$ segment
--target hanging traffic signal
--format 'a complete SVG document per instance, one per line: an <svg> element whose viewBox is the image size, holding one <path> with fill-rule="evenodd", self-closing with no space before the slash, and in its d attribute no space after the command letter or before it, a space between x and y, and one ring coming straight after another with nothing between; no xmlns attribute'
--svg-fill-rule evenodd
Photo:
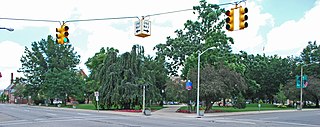
<svg viewBox="0 0 320 127"><path fill-rule="evenodd" d="M229 17L226 18L226 29L229 31L233 31L234 29L234 8L229 9L231 10L227 10L225 14Z"/></svg>
<svg viewBox="0 0 320 127"><path fill-rule="evenodd" d="M58 32L56 35L57 40L56 38L57 43L61 44L68 43L69 41L68 37L69 33L68 34L69 27L64 24L59 28L56 28L56 32Z"/></svg>
<svg viewBox="0 0 320 127"><path fill-rule="evenodd" d="M248 8L244 7L244 9L241 5L239 8L239 29L241 30L248 27L248 23L246 21L248 20L248 16L245 14L248 13Z"/></svg>

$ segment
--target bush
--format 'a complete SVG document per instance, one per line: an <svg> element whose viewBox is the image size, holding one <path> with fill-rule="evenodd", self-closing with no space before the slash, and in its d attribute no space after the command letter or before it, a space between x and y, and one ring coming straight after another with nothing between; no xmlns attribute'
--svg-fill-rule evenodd
<svg viewBox="0 0 320 127"><path fill-rule="evenodd" d="M287 106L285 105L279 105L276 107L281 108L287 108Z"/></svg>
<svg viewBox="0 0 320 127"><path fill-rule="evenodd" d="M234 107L235 108L242 109L246 108L246 103L244 102L239 102L235 104Z"/></svg>
<svg viewBox="0 0 320 127"><path fill-rule="evenodd" d="M240 95L236 102L234 106L234 108L242 109L246 108L246 104L245 99L241 96Z"/></svg>
<svg viewBox="0 0 320 127"><path fill-rule="evenodd" d="M135 105L134 110L140 110L141 109L140 105Z"/></svg>

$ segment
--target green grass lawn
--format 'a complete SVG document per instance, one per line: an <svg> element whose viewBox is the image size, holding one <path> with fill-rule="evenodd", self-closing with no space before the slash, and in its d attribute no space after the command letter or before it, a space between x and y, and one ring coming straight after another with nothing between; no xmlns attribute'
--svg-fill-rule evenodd
<svg viewBox="0 0 320 127"><path fill-rule="evenodd" d="M96 106L95 108L94 104L78 104L77 107L79 109L85 109L96 110Z"/></svg>
<svg viewBox="0 0 320 127"><path fill-rule="evenodd" d="M214 111L221 112L237 112L254 111L259 111L259 109L258 104L247 104L245 109L237 109L233 107L222 107L216 106L212 107L213 112ZM278 108L278 107L271 104L261 104L260 111L275 110L286 110L295 109L291 107L283 108ZM188 110L188 107L186 106L182 107L181 106L180 110Z"/></svg>

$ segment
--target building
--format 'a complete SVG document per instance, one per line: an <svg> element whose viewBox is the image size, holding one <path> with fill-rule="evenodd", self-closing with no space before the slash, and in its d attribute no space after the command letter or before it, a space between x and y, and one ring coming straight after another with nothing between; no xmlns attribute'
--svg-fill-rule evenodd
<svg viewBox="0 0 320 127"><path fill-rule="evenodd" d="M11 73L11 81L9 86L5 89L4 90L3 94L7 95L9 99L8 99L7 103L23 104L26 104L27 103L27 99L26 99L22 97L16 97L14 96L15 88L16 84L14 84L13 79L13 73Z"/></svg>

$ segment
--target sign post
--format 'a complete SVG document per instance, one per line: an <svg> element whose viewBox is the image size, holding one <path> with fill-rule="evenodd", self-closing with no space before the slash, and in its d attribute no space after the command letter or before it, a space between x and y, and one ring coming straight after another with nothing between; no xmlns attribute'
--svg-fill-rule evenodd
<svg viewBox="0 0 320 127"><path fill-rule="evenodd" d="M96 98L98 113L99 111L99 103L98 105L99 97L99 92L97 91L95 92L94 93Z"/></svg>

